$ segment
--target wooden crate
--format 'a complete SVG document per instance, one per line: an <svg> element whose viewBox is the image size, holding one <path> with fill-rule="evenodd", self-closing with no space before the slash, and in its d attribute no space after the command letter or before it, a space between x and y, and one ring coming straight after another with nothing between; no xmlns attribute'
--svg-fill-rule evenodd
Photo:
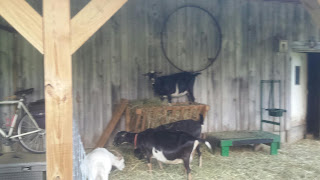
<svg viewBox="0 0 320 180"><path fill-rule="evenodd" d="M153 106L140 107L135 109L131 109L127 106L126 113L126 131L135 132L140 132L148 128L153 128L163 124L165 124L181 120L190 119L199 120L199 115L201 114L205 117L209 109L209 105L195 103L191 105L184 103L176 103L171 106L166 105L160 106ZM130 111L135 111L134 113Z"/></svg>

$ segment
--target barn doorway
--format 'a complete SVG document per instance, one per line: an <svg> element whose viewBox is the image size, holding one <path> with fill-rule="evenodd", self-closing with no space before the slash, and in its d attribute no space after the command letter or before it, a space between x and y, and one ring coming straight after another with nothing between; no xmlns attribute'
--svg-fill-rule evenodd
<svg viewBox="0 0 320 180"><path fill-rule="evenodd" d="M315 138L320 138L320 53L308 53L308 95L307 116L307 133L313 134Z"/></svg>

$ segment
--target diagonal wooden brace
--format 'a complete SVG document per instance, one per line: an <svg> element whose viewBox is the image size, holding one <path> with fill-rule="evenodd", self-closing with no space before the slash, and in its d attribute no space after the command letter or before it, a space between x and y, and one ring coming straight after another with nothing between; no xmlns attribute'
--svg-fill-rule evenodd
<svg viewBox="0 0 320 180"><path fill-rule="evenodd" d="M0 15L12 26L25 38L37 49L39 50L39 52L43 54L43 34L42 17L24 0L0 0Z"/></svg>
<svg viewBox="0 0 320 180"><path fill-rule="evenodd" d="M91 0L81 11L72 18L71 25L72 38L71 52L73 53L85 42L106 22L128 1L126 0Z"/></svg>

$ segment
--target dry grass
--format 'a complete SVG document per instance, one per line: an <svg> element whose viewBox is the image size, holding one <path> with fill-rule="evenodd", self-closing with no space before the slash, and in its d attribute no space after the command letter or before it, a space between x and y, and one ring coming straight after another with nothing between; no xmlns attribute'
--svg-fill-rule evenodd
<svg viewBox="0 0 320 180"><path fill-rule="evenodd" d="M286 180L303 179L320 179L320 141L305 139L293 144L283 146L279 151L278 155L269 155L269 146L263 145L259 151L253 151L251 147L245 146L230 148L230 157L223 157L218 153L220 149L213 155L208 152L204 145L202 149L203 153L203 168L198 168L198 159L196 156L191 164L193 180L212 180L216 179L231 180L235 179L256 180L277 180L282 179ZM126 146L118 149L117 150L122 153L125 159L126 168L122 171L116 170L111 172L110 177L111 180L138 180L143 179L166 180L173 179L175 180L186 179L186 175L182 164L174 165L168 165L164 164L164 169L161 171L155 160L152 161L153 169L152 176L147 170L146 160L139 160L133 156L133 151L132 147ZM114 147L109 148L114 149Z"/></svg>
<svg viewBox="0 0 320 180"><path fill-rule="evenodd" d="M159 98L155 98L157 99L150 99L134 100L129 102L128 107L130 114L130 123L129 127L136 127L137 116L136 111L138 109L142 109L142 116L140 120L138 123L138 127L144 130L144 129L157 127L163 124L165 124L177 121L183 119L193 119L195 120L199 118L200 109L194 109L196 108L186 110L182 112L177 110L178 111L167 110L168 103L164 101L163 103ZM188 106L188 103L173 103L171 107ZM141 121L144 117L143 116L145 116L146 122L143 127L139 127L142 126ZM201 105L198 103L192 103L192 105ZM140 129L131 129L131 131L137 131Z"/></svg>

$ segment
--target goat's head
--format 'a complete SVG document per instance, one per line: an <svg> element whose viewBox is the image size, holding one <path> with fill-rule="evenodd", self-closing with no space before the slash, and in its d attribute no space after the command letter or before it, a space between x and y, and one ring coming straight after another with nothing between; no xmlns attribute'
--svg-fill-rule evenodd
<svg viewBox="0 0 320 180"><path fill-rule="evenodd" d="M114 166L118 167L117 168L117 169L122 170L123 170L124 166L125 168L124 160L123 156L118 152L115 150L110 150L111 152L115 154L116 160L114 163Z"/></svg>
<svg viewBox="0 0 320 180"><path fill-rule="evenodd" d="M116 169L123 170L125 168L124 159L125 158L123 158L119 160L114 163L114 166L118 168Z"/></svg>
<svg viewBox="0 0 320 180"><path fill-rule="evenodd" d="M147 76L148 76L152 83L153 84L155 84L155 81L158 75L162 73L162 72L151 71L142 75Z"/></svg>
<svg viewBox="0 0 320 180"><path fill-rule="evenodd" d="M119 146L121 144L130 142L130 140L128 136L129 133L130 135L130 133L125 131L121 131L117 133L114 139L113 144L115 146Z"/></svg>

